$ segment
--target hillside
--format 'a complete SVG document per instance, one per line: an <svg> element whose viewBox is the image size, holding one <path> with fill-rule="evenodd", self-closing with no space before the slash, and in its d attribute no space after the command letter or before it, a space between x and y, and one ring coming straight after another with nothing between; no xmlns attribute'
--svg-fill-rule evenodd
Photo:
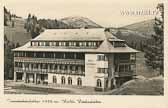
<svg viewBox="0 0 168 108"><path fill-rule="evenodd" d="M12 25L10 21L8 22L8 26L5 26L4 29L4 33L7 37L8 40L15 43L15 44L18 43L21 45L25 44L27 42L31 39L31 36L29 32L28 34L25 28L24 30L24 26L25 20L21 18L15 18L14 21L14 27L10 26Z"/></svg>
<svg viewBox="0 0 168 108"><path fill-rule="evenodd" d="M40 25L47 29L64 29L73 28L67 24L66 24L63 22L59 20L53 19L55 20L51 19L39 19L38 22Z"/></svg>
<svg viewBox="0 0 168 108"><path fill-rule="evenodd" d="M152 20L147 20L143 21L128 25L123 27L117 28L110 28L110 32L117 37L121 39L126 40L126 41L128 44L128 45L132 47L132 44L135 44L133 45L137 47L134 48L138 49L142 49L139 47L143 47L144 46L140 46L144 43L145 43L151 39L152 34L154 34L154 28L153 30L154 24L154 19L150 19Z"/></svg>
<svg viewBox="0 0 168 108"><path fill-rule="evenodd" d="M85 27L90 28L100 28L102 27L91 20L85 17L64 17L66 18L62 18L60 21L64 22L64 23L69 25L70 26L77 28Z"/></svg>
<svg viewBox="0 0 168 108"><path fill-rule="evenodd" d="M146 35L144 34L149 35L154 34L154 29L153 29L155 21L154 19L150 19L152 20L147 20L139 22L132 24L122 27L123 28L130 30L139 32L140 33Z"/></svg>

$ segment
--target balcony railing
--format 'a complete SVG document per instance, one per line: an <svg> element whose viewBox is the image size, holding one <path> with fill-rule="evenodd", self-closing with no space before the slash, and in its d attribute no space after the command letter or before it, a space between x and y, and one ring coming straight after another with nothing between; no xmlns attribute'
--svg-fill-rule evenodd
<svg viewBox="0 0 168 108"><path fill-rule="evenodd" d="M120 77L131 76L135 76L136 74L136 72L134 71L129 71L125 72L114 72L114 76L116 77Z"/></svg>
<svg viewBox="0 0 168 108"><path fill-rule="evenodd" d="M96 77L105 77L103 78L108 77L108 73L96 73Z"/></svg>
<svg viewBox="0 0 168 108"><path fill-rule="evenodd" d="M26 62L41 63L48 63L63 64L73 64L84 65L85 64L85 60L77 59L63 59L49 58L36 58L22 57L16 57L15 56L14 61L21 62Z"/></svg>
<svg viewBox="0 0 168 108"><path fill-rule="evenodd" d="M134 60L115 60L115 64L135 64L137 62Z"/></svg>
<svg viewBox="0 0 168 108"><path fill-rule="evenodd" d="M72 75L78 75L85 76L85 72L79 71L74 71L62 70L58 70L44 69L26 69L15 67L14 70L16 72L20 72L33 73L45 74L50 73L55 74L59 74Z"/></svg>

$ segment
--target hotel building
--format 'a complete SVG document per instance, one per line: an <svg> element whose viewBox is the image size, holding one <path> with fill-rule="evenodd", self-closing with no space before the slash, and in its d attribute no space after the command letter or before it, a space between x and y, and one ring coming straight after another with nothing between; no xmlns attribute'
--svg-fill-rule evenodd
<svg viewBox="0 0 168 108"><path fill-rule="evenodd" d="M115 87L118 87L125 82L132 79L136 74L136 53L139 52L135 50L126 45L126 42L117 38L110 33L101 28L102 29L54 29L46 30L38 36L19 48L13 49L14 53L14 81L22 80L26 83L47 84L70 85L95 87L95 90L102 90L111 89Z"/></svg>

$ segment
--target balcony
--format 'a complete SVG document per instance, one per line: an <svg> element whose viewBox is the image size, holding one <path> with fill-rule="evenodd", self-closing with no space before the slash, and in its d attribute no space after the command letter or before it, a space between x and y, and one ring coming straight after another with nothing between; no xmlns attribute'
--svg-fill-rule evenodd
<svg viewBox="0 0 168 108"><path fill-rule="evenodd" d="M134 60L115 60L115 64L135 64L137 62Z"/></svg>
<svg viewBox="0 0 168 108"><path fill-rule="evenodd" d="M85 72L79 71L81 72L76 71L72 71L58 70L42 69L27 69L23 68L25 69L16 67L14 69L15 72L19 72L24 73L22 72L30 73L34 73L45 74L49 73L56 74L69 75L76 75L85 76Z"/></svg>
<svg viewBox="0 0 168 108"><path fill-rule="evenodd" d="M22 57L16 57L15 56L14 61L19 62L26 62L41 63L47 63L62 64L67 64L80 65L84 65L85 64L85 60L75 59L63 59L49 58L36 58Z"/></svg>
<svg viewBox="0 0 168 108"><path fill-rule="evenodd" d="M96 77L100 77L107 78L108 77L108 73L96 73Z"/></svg>
<svg viewBox="0 0 168 108"><path fill-rule="evenodd" d="M136 74L136 72L134 71L129 71L125 72L114 72L114 76L117 77L122 77L131 76L135 76Z"/></svg>

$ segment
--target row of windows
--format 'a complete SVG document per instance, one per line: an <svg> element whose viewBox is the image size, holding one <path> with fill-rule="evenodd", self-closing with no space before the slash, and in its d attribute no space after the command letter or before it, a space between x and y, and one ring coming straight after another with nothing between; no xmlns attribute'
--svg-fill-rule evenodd
<svg viewBox="0 0 168 108"><path fill-rule="evenodd" d="M97 55L97 60L100 61L107 61L108 59L107 55L101 54L99 55Z"/></svg>
<svg viewBox="0 0 168 108"><path fill-rule="evenodd" d="M74 71L80 71L84 72L85 71L85 67L80 65L76 66L78 65L62 65L52 64L40 63L42 64L33 63L29 64L31 63L24 63L24 68L33 69L45 69L56 70L60 70L69 71L67 70ZM23 68L23 63L21 62L15 62L15 67Z"/></svg>
<svg viewBox="0 0 168 108"><path fill-rule="evenodd" d="M82 79L81 78L77 78L77 85L82 86ZM66 79L63 75L61 78L61 84L66 84ZM72 78L70 77L68 77L68 85L72 85ZM53 76L53 83L57 84L55 83L57 83L57 79L56 76Z"/></svg>
<svg viewBox="0 0 168 108"><path fill-rule="evenodd" d="M100 73L108 73L108 68L98 68L97 72Z"/></svg>
<svg viewBox="0 0 168 108"><path fill-rule="evenodd" d="M42 58L51 58L66 59L84 59L85 58L85 54L83 53L68 53L58 52L60 53L56 52L58 53L50 52L15 52L14 55L16 57L27 57Z"/></svg>
<svg viewBox="0 0 168 108"><path fill-rule="evenodd" d="M81 78L77 78L77 85L82 86L82 79ZM102 83L100 79L97 79L97 85L95 86L99 87L102 87ZM61 84L66 84L66 79L63 75L61 78ZM67 81L68 79L68 85L72 85L73 80L72 79L71 77L68 77ZM57 83L57 79L56 76L53 76L53 83L57 84L55 83Z"/></svg>
<svg viewBox="0 0 168 108"><path fill-rule="evenodd" d="M135 65L121 64L123 65L120 64L119 66L115 68L116 73L117 71L122 72L128 72L132 70L133 71L135 71Z"/></svg>
<svg viewBox="0 0 168 108"><path fill-rule="evenodd" d="M55 42L57 41L51 42L42 42L32 41L31 44L31 46L69 46L84 47L98 47L100 44L100 42L93 42L95 41L89 42L63 42L65 41L57 42L59 41Z"/></svg>

